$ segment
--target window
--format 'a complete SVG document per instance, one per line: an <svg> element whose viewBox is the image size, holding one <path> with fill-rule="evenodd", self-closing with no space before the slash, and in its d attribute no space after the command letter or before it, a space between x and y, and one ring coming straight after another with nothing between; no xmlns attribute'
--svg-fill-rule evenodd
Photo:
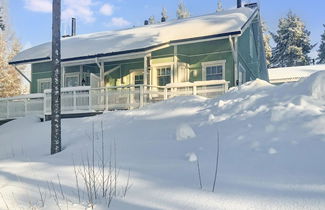
<svg viewBox="0 0 325 210"><path fill-rule="evenodd" d="M165 86L167 84L171 83L171 67L159 67L157 68L158 82L158 86Z"/></svg>
<svg viewBox="0 0 325 210"><path fill-rule="evenodd" d="M221 65L217 66L210 66L206 67L206 80L222 80L223 78L223 66Z"/></svg>
<svg viewBox="0 0 325 210"><path fill-rule="evenodd" d="M79 77L79 73L67 73L65 76L65 87L75 87L80 85Z"/></svg>
<svg viewBox="0 0 325 210"><path fill-rule="evenodd" d="M135 85L144 84L144 75L142 74L137 74L139 75L135 75L134 78L134 83Z"/></svg>
<svg viewBox="0 0 325 210"><path fill-rule="evenodd" d="M224 80L225 78L225 65L226 61L224 60L219 60L221 61L206 62L202 63L202 80Z"/></svg>
<svg viewBox="0 0 325 210"><path fill-rule="evenodd" d="M45 91L43 90L50 89L51 89L51 80L50 78L47 78L43 79L38 79L37 81L38 85L38 89L37 87L39 93L43 93Z"/></svg>

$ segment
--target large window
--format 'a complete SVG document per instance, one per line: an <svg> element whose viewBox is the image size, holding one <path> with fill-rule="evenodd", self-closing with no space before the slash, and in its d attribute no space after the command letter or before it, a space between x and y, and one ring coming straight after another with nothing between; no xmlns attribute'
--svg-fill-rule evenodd
<svg viewBox="0 0 325 210"><path fill-rule="evenodd" d="M37 90L38 88L38 93L42 93L45 91L43 90L50 89L51 89L51 80L50 78L47 78L43 79L38 79L37 82L38 86Z"/></svg>
<svg viewBox="0 0 325 210"><path fill-rule="evenodd" d="M158 82L158 86L165 86L167 84L171 83L171 67L169 66L165 67L159 67L157 68Z"/></svg>
<svg viewBox="0 0 325 210"><path fill-rule="evenodd" d="M225 78L225 60L220 60L222 61L218 61L208 62L202 63L202 76L203 80L224 80Z"/></svg>

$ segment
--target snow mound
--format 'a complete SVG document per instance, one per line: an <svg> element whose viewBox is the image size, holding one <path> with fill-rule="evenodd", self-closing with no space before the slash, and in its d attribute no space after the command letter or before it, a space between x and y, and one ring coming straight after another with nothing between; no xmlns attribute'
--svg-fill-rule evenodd
<svg viewBox="0 0 325 210"><path fill-rule="evenodd" d="M257 80L250 81L238 87L234 87L230 89L230 92L243 92L252 91L256 91L256 90L261 88L272 87L273 85L265 81L260 79L255 79Z"/></svg>
<svg viewBox="0 0 325 210"><path fill-rule="evenodd" d="M311 96L316 99L323 100L325 99L325 72L319 72L312 74L312 75L301 82L298 85L299 88L304 89L308 91L307 94Z"/></svg>
<svg viewBox="0 0 325 210"><path fill-rule="evenodd" d="M63 119L62 136L63 151L53 156L49 156L50 140L50 122L38 122L33 118L15 120L0 127L0 174L1 192L10 208L14 210L18 202L22 206L39 200L39 189L48 195L48 180L57 180L59 175L67 200L78 203L78 199L74 173L74 164L81 166L91 153L92 145L98 153L104 144L105 157L114 159L116 150L117 163L119 171L117 188L122 189L129 179L131 187L125 196L113 200L111 209L227 209L294 209L298 210L311 209L325 209L325 194L324 167L325 153L325 101L324 92L325 73L317 73L306 79L296 83L273 86L261 80L252 81L230 91L221 97L210 99L192 96L186 97L179 97L149 105L137 110L109 112L98 116L79 119ZM53 199L49 197L44 209L57 209ZM217 162L218 166L215 193L211 192ZM0 202L0 209L8 209L3 202ZM86 209L81 203L74 209ZM101 156L95 155L95 160L101 160ZM94 124L95 135L91 132ZM199 164L192 164L199 159ZM104 142L100 141L103 134ZM131 174L128 180L129 169Z"/></svg>
<svg viewBox="0 0 325 210"><path fill-rule="evenodd" d="M188 139L195 138L196 136L196 135L192 128L187 124L182 124L177 128L176 135L176 140L179 141L183 141Z"/></svg>

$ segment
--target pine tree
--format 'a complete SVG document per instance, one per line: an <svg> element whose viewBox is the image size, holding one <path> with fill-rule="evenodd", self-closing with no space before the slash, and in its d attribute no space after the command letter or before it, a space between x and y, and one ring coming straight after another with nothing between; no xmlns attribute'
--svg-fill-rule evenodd
<svg viewBox="0 0 325 210"><path fill-rule="evenodd" d="M3 19L3 15L1 15L0 18L0 28L3 32L5 29L5 24ZM4 14L2 12L3 8L1 6L0 8L0 14Z"/></svg>
<svg viewBox="0 0 325 210"><path fill-rule="evenodd" d="M180 1L178 5L177 13L177 17L178 19L182 19L190 17L190 13L186 7L183 1Z"/></svg>
<svg viewBox="0 0 325 210"><path fill-rule="evenodd" d="M272 51L273 55L271 61L271 65L275 67L285 67L302 65L306 65L310 64L311 59L308 55L314 46L310 42L310 32L306 29L305 25L298 16L294 14L290 11L286 18L282 18L279 20L278 29L276 34L272 33L271 34L276 44Z"/></svg>
<svg viewBox="0 0 325 210"><path fill-rule="evenodd" d="M270 39L271 37L268 31L268 28L265 22L263 20L262 25L263 39L265 51L267 65L269 68L270 64L272 55L272 49L270 45Z"/></svg>
<svg viewBox="0 0 325 210"><path fill-rule="evenodd" d="M222 1L220 0L218 0L217 6L217 10L215 11L219 12L223 11Z"/></svg>
<svg viewBox="0 0 325 210"><path fill-rule="evenodd" d="M318 50L318 54L317 63L320 64L325 64L325 29L324 32L321 36L321 42ZM325 27L325 23L323 26Z"/></svg>
<svg viewBox="0 0 325 210"><path fill-rule="evenodd" d="M162 8L162 11L161 13L162 19L163 17L166 22L168 18L167 12L167 9L166 8Z"/></svg>
<svg viewBox="0 0 325 210"><path fill-rule="evenodd" d="M154 16L150 16L148 20L149 24L152 25L150 24L155 24L156 22L155 17Z"/></svg>

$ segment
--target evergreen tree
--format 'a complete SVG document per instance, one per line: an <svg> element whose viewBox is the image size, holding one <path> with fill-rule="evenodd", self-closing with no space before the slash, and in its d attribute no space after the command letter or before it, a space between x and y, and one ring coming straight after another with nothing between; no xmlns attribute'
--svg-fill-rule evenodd
<svg viewBox="0 0 325 210"><path fill-rule="evenodd" d="M275 67L285 67L302 65L306 65L310 64L310 58L308 55L314 46L310 42L310 32L306 29L305 25L298 16L294 14L290 11L286 17L279 20L278 29L276 33L271 33L272 36L276 44L272 51L271 65Z"/></svg>
<svg viewBox="0 0 325 210"><path fill-rule="evenodd" d="M190 17L190 13L186 7L183 1L180 1L178 5L177 13L177 17L178 19L182 19Z"/></svg>
<svg viewBox="0 0 325 210"><path fill-rule="evenodd" d="M149 24L152 25L150 24L155 24L156 22L155 17L154 16L150 16L148 20Z"/></svg>
<svg viewBox="0 0 325 210"><path fill-rule="evenodd" d="M161 13L162 19L163 17L166 22L168 18L167 12L167 9L165 8L163 8Z"/></svg>
<svg viewBox="0 0 325 210"><path fill-rule="evenodd" d="M222 1L220 0L218 0L217 6L217 10L215 11L219 12L223 11Z"/></svg>
<svg viewBox="0 0 325 210"><path fill-rule="evenodd" d="M271 37L268 31L268 28L265 22L263 20L262 25L263 39L265 51L267 65L269 68L270 64L272 55L272 49L270 45L270 39Z"/></svg>
<svg viewBox="0 0 325 210"><path fill-rule="evenodd" d="M325 64L325 29L324 32L321 36L321 42L318 50L318 54L317 63L320 64ZM325 27L325 23L323 26Z"/></svg>
<svg viewBox="0 0 325 210"><path fill-rule="evenodd" d="M3 18L3 11L2 13L3 8L1 6L0 9L0 15L1 13L0 18L0 28L3 32L5 29L5 24Z"/></svg>

